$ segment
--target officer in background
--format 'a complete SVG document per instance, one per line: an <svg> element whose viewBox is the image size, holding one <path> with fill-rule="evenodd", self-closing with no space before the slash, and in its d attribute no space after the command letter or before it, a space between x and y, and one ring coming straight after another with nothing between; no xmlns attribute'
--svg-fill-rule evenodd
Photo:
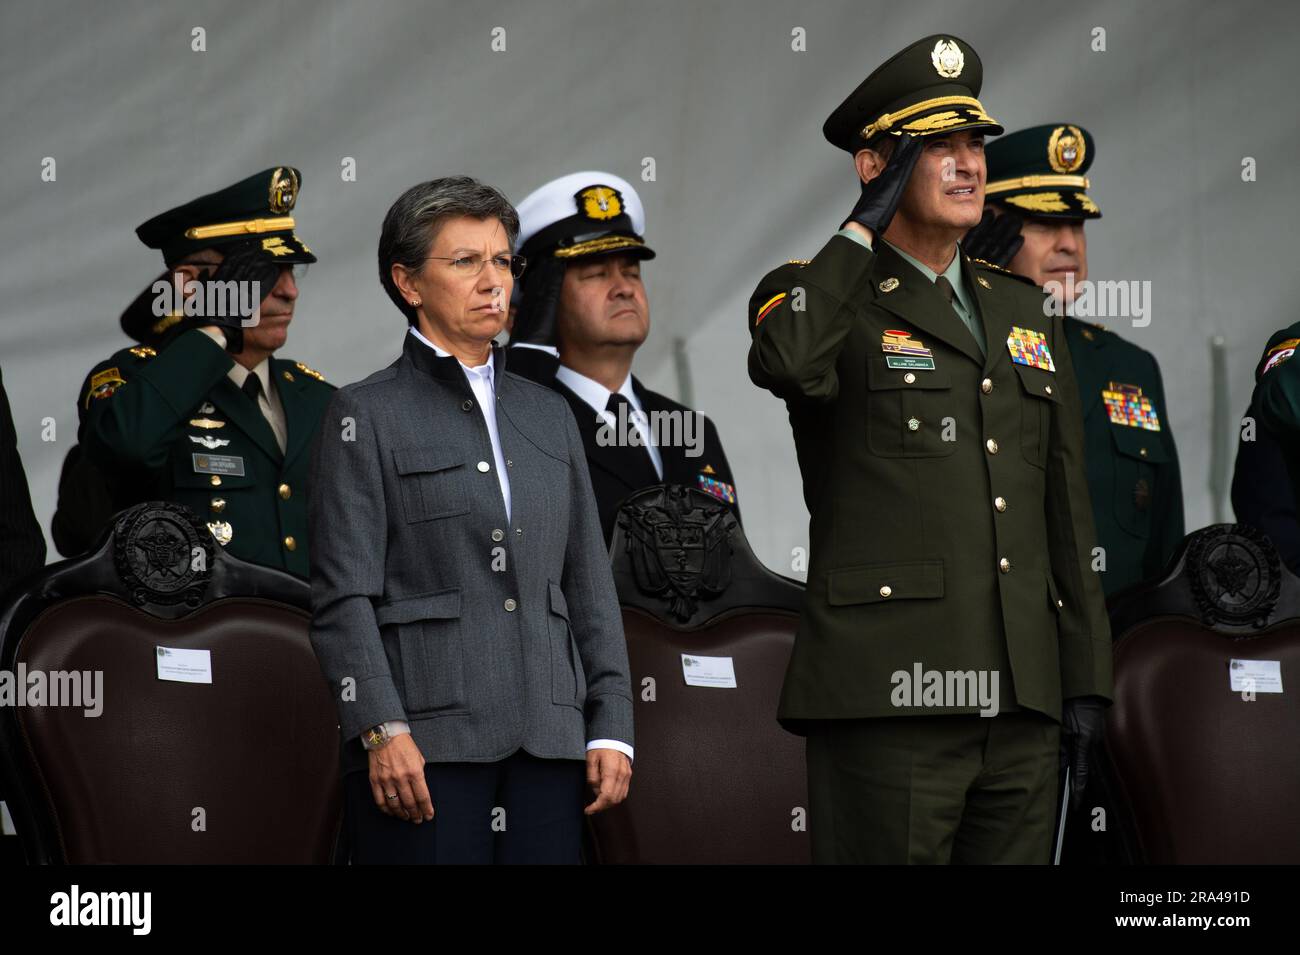
<svg viewBox="0 0 1300 955"><path fill-rule="evenodd" d="M105 476L116 510L144 500L171 500L187 505L206 522L215 539L237 557L307 576L306 509L308 450L333 389L318 373L300 362L273 357L285 341L298 295L295 271L317 259L296 235L292 213L302 181L298 169L275 167L152 218L136 230L141 242L162 252L170 278L141 294L154 302L148 312L132 307L123 322L153 317L147 334L160 336L159 347L140 345L120 351L91 370L81 390L79 439L89 462ZM126 331L139 340L143 331L133 325Z"/></svg>
<svg viewBox="0 0 1300 955"><path fill-rule="evenodd" d="M1111 687L1111 645L1100 585L1088 562L1095 538L1088 500L1076 382L1061 320L1045 315L1043 294L1025 279L972 263L956 243L981 217L985 176L982 135L1002 130L977 99L982 80L981 61L968 43L950 36L931 36L908 47L871 74L825 121L825 138L853 156L862 194L849 219L806 266L784 265L762 279L750 302L750 379L784 399L789 410L811 523L812 561L801 620L777 715L792 730L806 733L813 851L815 862L1047 862L1050 853L1061 736L1076 775L1071 798L1080 797L1089 744L1099 734ZM956 691L953 677L968 673L985 683ZM955 691L934 693L934 674Z"/></svg>
<svg viewBox="0 0 1300 955"><path fill-rule="evenodd" d="M1106 596L1162 573L1184 536L1184 514L1179 465L1158 363L1152 354L1102 327L1067 315L1064 322L1067 343L1073 360L1084 418L1085 455L1095 528L1105 557L1102 585ZM1088 273L1085 221L1102 216L1089 194L1088 170L1097 156L1093 136L1080 126L1062 123L1037 126L1002 137L987 146L986 213L962 244L968 255L1005 267L1049 289L1067 311Z"/></svg>
<svg viewBox="0 0 1300 955"><path fill-rule="evenodd" d="M1267 482L1253 490L1257 502L1255 513L1264 517L1250 521L1270 536L1287 566L1296 572L1296 543L1300 530L1296 525L1296 516L1300 511L1300 362L1291 361L1300 342L1300 321L1271 335L1256 369L1256 382L1248 415L1255 422L1255 441L1240 443L1233 488L1233 499L1239 518L1245 520L1243 502L1239 500L1239 482L1263 476Z"/></svg>
<svg viewBox="0 0 1300 955"><path fill-rule="evenodd" d="M729 504L740 519L734 480L713 421L646 387L631 373L633 358L650 331L649 304L641 276L642 262L656 255L644 242L644 211L638 194L626 180L605 172L579 172L553 180L530 194L517 207L520 218L519 251L530 262L521 282L522 292L510 334L509 369L553 388L568 400L582 435L605 540L610 542L620 502L641 488L663 482L696 487ZM664 425L656 432L656 418Z"/></svg>

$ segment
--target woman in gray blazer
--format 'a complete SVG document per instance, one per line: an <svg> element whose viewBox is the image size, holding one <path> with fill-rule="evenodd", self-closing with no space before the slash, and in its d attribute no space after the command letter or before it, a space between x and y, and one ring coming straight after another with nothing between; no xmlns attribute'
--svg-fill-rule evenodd
<svg viewBox="0 0 1300 955"><path fill-rule="evenodd" d="M632 699L621 618L579 432L563 397L505 369L505 352L493 339L502 332L512 288L525 263L514 253L518 215L500 191L461 175L422 183L404 192L385 217L377 253L381 284L410 326L395 363L335 393L313 450L310 517L313 642L326 676L338 693L346 811L354 862L576 862L579 858L586 783L597 793L588 815L620 802L628 792L632 753Z"/></svg>

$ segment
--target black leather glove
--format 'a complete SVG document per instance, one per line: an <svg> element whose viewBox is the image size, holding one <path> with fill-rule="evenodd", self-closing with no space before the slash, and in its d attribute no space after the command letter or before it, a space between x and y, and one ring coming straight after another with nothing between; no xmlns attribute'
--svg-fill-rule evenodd
<svg viewBox="0 0 1300 955"><path fill-rule="evenodd" d="M897 139L892 153L883 171L869 182L862 183L861 195L846 221L855 221L867 228L876 236L880 236L888 226L896 211L910 176L923 148L922 138L903 132Z"/></svg>
<svg viewBox="0 0 1300 955"><path fill-rule="evenodd" d="M549 254L539 257L539 261L530 261L523 287L523 297L515 318L510 337L510 344L524 343L553 346L555 342L555 329L557 308L566 268L565 262Z"/></svg>
<svg viewBox="0 0 1300 955"><path fill-rule="evenodd" d="M1110 705L1104 698L1093 696L1066 699L1063 703L1061 734L1061 761L1071 769L1070 805L1075 811L1081 805L1090 770L1094 747L1104 734L1105 709Z"/></svg>
<svg viewBox="0 0 1300 955"><path fill-rule="evenodd" d="M1021 235L1023 220L1018 214L1009 211L999 215L991 209L985 209L980 222L967 233L961 244L967 255L1006 268L1021 248L1024 241Z"/></svg>
<svg viewBox="0 0 1300 955"><path fill-rule="evenodd" d="M206 286L210 283L223 282L240 283L231 287L236 290L233 298L228 294L204 299L235 305L244 299L238 292L244 283L259 282L260 301L267 297L279 279L281 264L264 252L255 240L231 245L224 248L225 255L220 265L210 275L200 274L198 281ZM187 317L185 327L215 326L221 329L227 340L226 350L233 355L243 351L243 320L249 317L236 314L200 315Z"/></svg>

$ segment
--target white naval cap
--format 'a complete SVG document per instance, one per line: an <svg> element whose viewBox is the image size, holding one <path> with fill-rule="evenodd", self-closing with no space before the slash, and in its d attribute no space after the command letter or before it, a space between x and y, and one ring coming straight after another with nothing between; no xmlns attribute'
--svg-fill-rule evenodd
<svg viewBox="0 0 1300 955"><path fill-rule="evenodd" d="M551 181L532 192L516 206L520 222L518 245L520 253L531 258L548 254L564 259L632 249L641 258L653 258L655 254L644 242L645 218L643 205L635 189L623 178L603 171L585 171L566 175Z"/></svg>

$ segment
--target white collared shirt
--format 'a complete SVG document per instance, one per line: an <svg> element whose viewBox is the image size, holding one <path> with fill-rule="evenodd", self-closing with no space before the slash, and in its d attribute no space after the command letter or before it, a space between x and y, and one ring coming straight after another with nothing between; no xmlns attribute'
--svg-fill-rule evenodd
<svg viewBox="0 0 1300 955"><path fill-rule="evenodd" d="M511 512L511 498L509 482L495 414L496 400L494 385L494 371L490 351L486 364L472 367L460 362L463 371L476 398L487 428L492 446L496 471L507 519ZM431 342L414 326L410 326L410 333L427 346L433 349L439 357L451 357L450 353Z"/></svg>
<svg viewBox="0 0 1300 955"><path fill-rule="evenodd" d="M556 371L556 379L566 386L587 404L611 427L617 428L617 419L607 408L612 392L602 384L562 364ZM643 408L632 384L632 378L630 372L618 390L619 394L626 398L636 414L629 414L629 420L636 429L643 445L649 453L658 478L663 479L663 465L660 451L653 443L651 430Z"/></svg>
<svg viewBox="0 0 1300 955"><path fill-rule="evenodd" d="M237 388L242 389L249 373L256 374L261 383L261 392L258 399L258 407L271 428L282 454L285 452L287 444L287 425L286 416L278 392L271 377L269 358L264 360L251 371L235 361L227 376ZM224 349L226 342L224 333L217 329L205 327L200 329Z"/></svg>

